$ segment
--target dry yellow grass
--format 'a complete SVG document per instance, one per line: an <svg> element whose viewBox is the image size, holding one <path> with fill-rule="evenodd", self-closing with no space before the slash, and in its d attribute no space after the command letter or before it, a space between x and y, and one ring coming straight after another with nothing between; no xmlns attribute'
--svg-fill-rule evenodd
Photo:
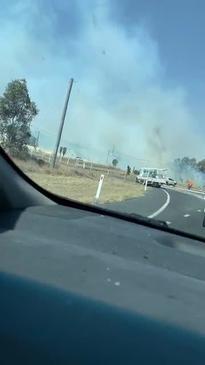
<svg viewBox="0 0 205 365"><path fill-rule="evenodd" d="M34 181L47 190L51 191L59 195L84 202L93 203L98 184L98 179L91 179L87 177L83 176L74 176L50 175L42 173L27 173ZM121 201L130 198L141 196L143 195L143 187L134 183L133 181L125 181L110 177L111 176L106 176L103 185L99 201L103 203L108 202Z"/></svg>
<svg viewBox="0 0 205 365"><path fill-rule="evenodd" d="M53 170L54 169L45 166L41 168L36 163L31 161L27 162L15 160L17 164L32 180L47 190L62 196L91 204L94 200L101 172L97 171L90 171L80 168L61 167L61 168ZM142 196L144 191L143 186L135 183L135 177L124 178L124 172L119 172L119 174L114 176L110 173L105 172L105 177L99 201L102 203L120 201L131 198Z"/></svg>

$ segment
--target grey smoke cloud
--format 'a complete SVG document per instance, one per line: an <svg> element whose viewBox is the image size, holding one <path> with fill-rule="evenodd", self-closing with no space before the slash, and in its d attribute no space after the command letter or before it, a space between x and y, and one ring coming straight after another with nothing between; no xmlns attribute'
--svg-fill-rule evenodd
<svg viewBox="0 0 205 365"><path fill-rule="evenodd" d="M10 79L23 77L27 79L32 98L37 102L40 112L38 118L34 123L34 128L47 130L51 136L56 134L69 78L74 77L75 81L62 141L87 146L87 157L105 162L107 151L114 145L121 156L128 155L138 159L149 160L152 164L163 166L176 157L186 155L202 158L204 153L202 136L194 129L195 118L186 102L186 91L181 85L177 87L166 87L166 66L161 63L157 43L140 23L136 23L131 33L111 18L109 1L85 1L82 5L79 0L71 3L62 2L59 9L56 1L44 2L36 1L34 6L30 1L17 2L4 18L0 39L4 55L0 61L1 92ZM46 141L46 147L53 148L54 138L50 137L50 142ZM72 11L70 6L75 3Z"/></svg>

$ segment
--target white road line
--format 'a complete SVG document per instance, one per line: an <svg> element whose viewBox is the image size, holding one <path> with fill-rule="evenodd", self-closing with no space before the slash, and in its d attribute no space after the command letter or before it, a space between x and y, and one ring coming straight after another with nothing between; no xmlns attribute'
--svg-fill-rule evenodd
<svg viewBox="0 0 205 365"><path fill-rule="evenodd" d="M185 218L190 216L190 214L184 214L184 216Z"/></svg>
<svg viewBox="0 0 205 365"><path fill-rule="evenodd" d="M174 189L172 190L178 191L179 190L191 193L205 195L205 191L204 190L198 191L200 190L194 190L190 189L190 190L185 188L177 187ZM169 188L171 187L166 187Z"/></svg>
<svg viewBox="0 0 205 365"><path fill-rule="evenodd" d="M177 192L181 192L185 194L190 195L197 198L204 200L205 200L205 191L201 191L189 190L184 188L176 187L178 188L173 188L167 187L167 189L173 190Z"/></svg>
<svg viewBox="0 0 205 365"><path fill-rule="evenodd" d="M167 196L167 200L166 200L165 204L162 205L161 208L156 211L152 214L147 217L149 218L153 218L157 216L161 213L166 209L170 202L170 196L168 192L164 189L161 190L165 192Z"/></svg>

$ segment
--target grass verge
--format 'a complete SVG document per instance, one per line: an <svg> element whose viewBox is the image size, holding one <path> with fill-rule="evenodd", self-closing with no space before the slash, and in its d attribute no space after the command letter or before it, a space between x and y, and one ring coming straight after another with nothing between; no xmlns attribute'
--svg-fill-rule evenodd
<svg viewBox="0 0 205 365"><path fill-rule="evenodd" d="M92 170L88 170L78 167L77 168L66 166L61 166L57 169L53 169L48 166L44 166L40 167L35 161L23 161L15 159L14 162L35 182L47 190L62 196L87 203L93 203L94 201L100 175L101 175L102 171ZM131 176L126 178L124 172L119 170L117 173L110 171L108 175L106 168L104 175L105 175L99 202L104 203L122 201L126 199L140 197L138 196L143 196L144 190L143 186L135 183L135 177Z"/></svg>

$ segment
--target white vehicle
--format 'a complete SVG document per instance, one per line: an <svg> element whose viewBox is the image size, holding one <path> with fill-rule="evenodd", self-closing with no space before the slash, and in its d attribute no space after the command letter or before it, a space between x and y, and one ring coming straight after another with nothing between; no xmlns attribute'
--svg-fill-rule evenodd
<svg viewBox="0 0 205 365"><path fill-rule="evenodd" d="M166 184L172 186L176 186L177 184L177 182L173 179L169 177L168 177L166 181Z"/></svg>
<svg viewBox="0 0 205 365"><path fill-rule="evenodd" d="M143 184L148 183L146 184L155 187L161 187L161 185L166 184L167 179L166 175L167 169L151 168L141 168L139 172L139 174L136 179L136 182L143 183Z"/></svg>

